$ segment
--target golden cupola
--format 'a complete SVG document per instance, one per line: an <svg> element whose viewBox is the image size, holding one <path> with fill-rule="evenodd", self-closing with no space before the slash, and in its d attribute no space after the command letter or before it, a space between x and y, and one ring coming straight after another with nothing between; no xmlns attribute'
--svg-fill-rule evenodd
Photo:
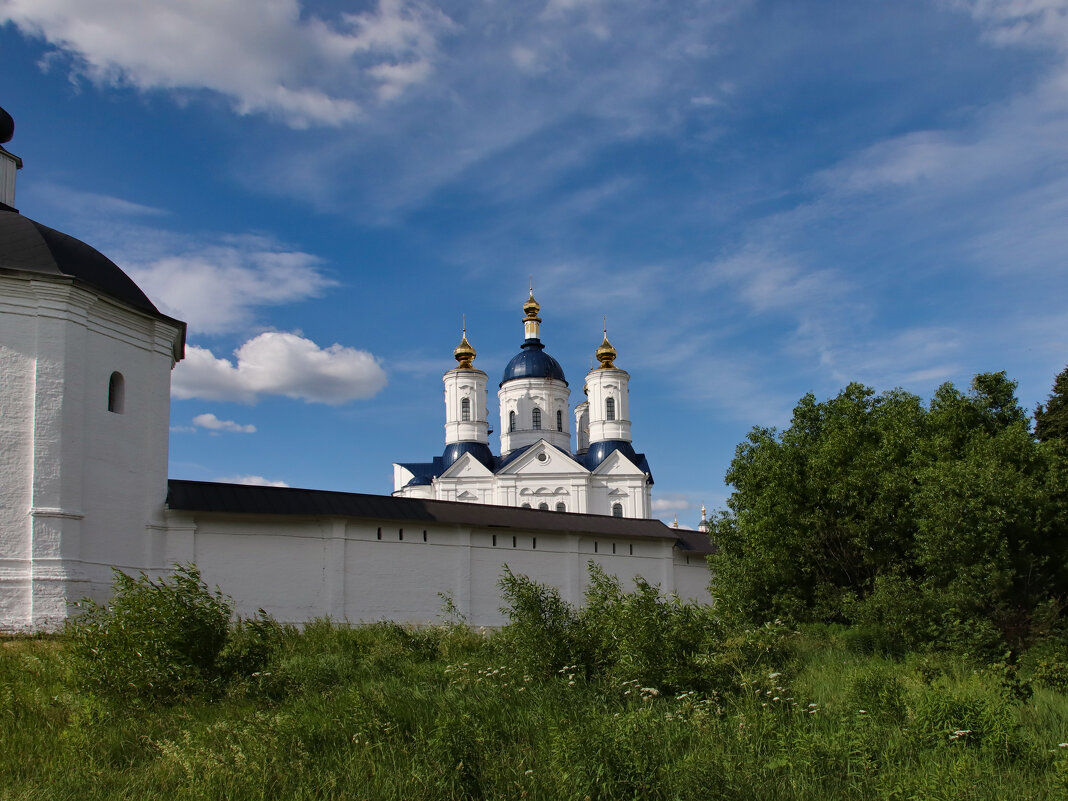
<svg viewBox="0 0 1068 801"><path fill-rule="evenodd" d="M462 339L458 346L454 350L454 357L458 363L457 369L473 369L473 362L477 354L475 350L469 342L466 336L466 328L464 325Z"/></svg>
<svg viewBox="0 0 1068 801"><path fill-rule="evenodd" d="M605 328L603 341L596 351L595 356L600 363L599 369L611 369L615 368L614 361L618 354L607 338L607 333Z"/></svg>

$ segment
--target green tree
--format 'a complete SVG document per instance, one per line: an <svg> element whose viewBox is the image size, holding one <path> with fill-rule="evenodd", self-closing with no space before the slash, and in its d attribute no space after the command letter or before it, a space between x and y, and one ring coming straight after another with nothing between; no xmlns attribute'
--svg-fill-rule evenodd
<svg viewBox="0 0 1068 801"><path fill-rule="evenodd" d="M1043 442L1055 439L1068 443L1068 365L1056 377L1051 393L1045 405L1039 404L1035 411L1035 434L1038 439Z"/></svg>
<svg viewBox="0 0 1068 801"><path fill-rule="evenodd" d="M1002 373L977 374L967 395L948 383L939 388L926 409L918 397L897 389L880 394L852 383L834 398L820 403L810 394L801 399L785 432L756 428L740 446L725 479L734 486L727 510L713 522L718 553L712 558L716 592L722 608L752 622L781 616L798 621L859 622L896 627L906 646L958 621L984 621L1008 634L1016 630L1040 601L1065 591L1066 493L1064 489L1065 449L1036 443L1029 432L1027 416L1015 398L1015 384Z"/></svg>

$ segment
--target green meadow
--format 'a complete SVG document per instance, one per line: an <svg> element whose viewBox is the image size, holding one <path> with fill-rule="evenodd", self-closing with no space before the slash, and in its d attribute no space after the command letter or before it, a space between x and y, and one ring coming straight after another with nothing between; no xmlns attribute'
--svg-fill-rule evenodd
<svg viewBox="0 0 1068 801"><path fill-rule="evenodd" d="M476 631L454 617L438 626L348 625L321 619L298 631L267 618L231 622L228 601L205 587L191 566L165 582L120 577L112 604L89 607L63 634L0 641L0 799L442 799L1068 799L1068 655L1049 643L1004 663L943 651L879 653L871 636L843 626L727 625L710 609L662 597L647 584L630 591L593 569L585 607L572 607L548 587L506 573L501 582L511 623L497 631Z"/></svg>

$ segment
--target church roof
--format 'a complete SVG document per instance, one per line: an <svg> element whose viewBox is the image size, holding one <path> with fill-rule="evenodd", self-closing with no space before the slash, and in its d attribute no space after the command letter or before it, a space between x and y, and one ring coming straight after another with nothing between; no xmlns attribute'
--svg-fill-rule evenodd
<svg viewBox="0 0 1068 801"><path fill-rule="evenodd" d="M164 317L137 285L113 262L101 253L82 241L41 224L14 211L0 211L0 268L58 276L66 276L80 280L109 295L154 316Z"/></svg>
<svg viewBox="0 0 1068 801"><path fill-rule="evenodd" d="M649 484L654 484L650 468L645 454L636 453L631 443L623 440L608 440L590 443L588 450L584 453L576 456L576 460L592 472L613 452L618 451L643 472L649 475Z"/></svg>
<svg viewBox="0 0 1068 801"><path fill-rule="evenodd" d="M707 538L697 532L685 532L672 529L658 520L626 518L446 501L292 488L269 487L171 479L168 483L167 507L173 510L230 514L283 515L322 517L344 517L475 526L673 540L681 550L701 554L712 553L713 549Z"/></svg>
<svg viewBox="0 0 1068 801"><path fill-rule="evenodd" d="M515 379L526 378L545 378L558 380L567 384L563 370L557 360L544 351L544 346L539 339L526 339L523 344L521 352L511 359L505 369L500 385Z"/></svg>

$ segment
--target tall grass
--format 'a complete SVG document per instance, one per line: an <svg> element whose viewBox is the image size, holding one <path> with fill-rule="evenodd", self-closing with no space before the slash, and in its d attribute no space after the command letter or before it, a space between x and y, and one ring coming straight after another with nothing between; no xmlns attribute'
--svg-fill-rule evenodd
<svg viewBox="0 0 1068 801"><path fill-rule="evenodd" d="M645 585L628 594L603 577L591 582L591 603L581 610L559 605L534 584L509 576L512 622L498 633L479 633L459 624L416 629L387 624L352 626L321 619L298 631L264 619L230 628L202 682L181 684L153 702L126 702L124 689L78 675L85 657L72 635L0 642L0 799L425 799L521 798L540 799L1068 799L1068 698L1055 688L1031 688L1000 666L976 665L943 655L874 656L851 649L847 632L828 629L797 632L777 623L742 631L721 629L708 611L664 598Z"/></svg>

